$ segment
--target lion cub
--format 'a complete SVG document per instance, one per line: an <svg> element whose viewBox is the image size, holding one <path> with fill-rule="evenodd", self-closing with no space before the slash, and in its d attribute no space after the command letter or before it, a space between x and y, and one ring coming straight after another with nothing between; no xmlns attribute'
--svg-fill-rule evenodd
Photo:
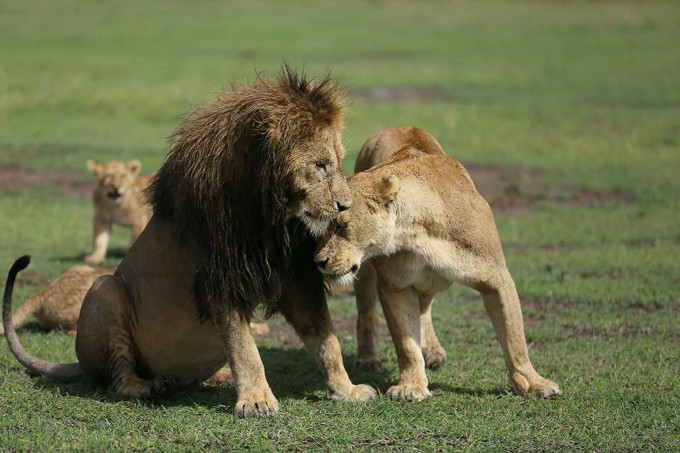
<svg viewBox="0 0 680 453"><path fill-rule="evenodd" d="M139 177L141 163L137 160L132 160L125 163L115 160L102 164L89 160L86 165L97 179L97 186L93 194L93 199L95 208L94 227L93 252L84 258L87 263L100 264L105 260L112 224L115 223L132 229L131 242L132 244L145 228L151 217L151 208L144 197L144 191L154 174Z"/></svg>
<svg viewBox="0 0 680 453"><path fill-rule="evenodd" d="M320 270L331 280L349 283L358 275L361 263L370 260L368 272L363 268L356 287L358 305L372 303L379 297L398 356L401 381L386 392L389 397L422 400L430 395L421 345L421 315L428 313L435 294L446 290L454 281L480 291L502 348L511 383L516 392L523 395L536 394L546 397L561 393L557 384L540 376L530 361L525 338L519 296L507 267L491 210L460 163L444 154L436 139L417 127L382 130L365 143L357 162L371 162L378 165L349 177L348 182L354 198L351 208L341 213L325 238L319 243L315 259Z"/></svg>
<svg viewBox="0 0 680 453"><path fill-rule="evenodd" d="M27 323L31 318L36 317L39 324L43 329L52 330L64 329L68 335L75 335L79 314L85 295L96 279L104 275L113 274L114 269L104 269L96 270L86 265L77 265L70 268L67 272L41 291L30 297L12 316L16 329ZM0 325L0 335L4 335L4 328Z"/></svg>

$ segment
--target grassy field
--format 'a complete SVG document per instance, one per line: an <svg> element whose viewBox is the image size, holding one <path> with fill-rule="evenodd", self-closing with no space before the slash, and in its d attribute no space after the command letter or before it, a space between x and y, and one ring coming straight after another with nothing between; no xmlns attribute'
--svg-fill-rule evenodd
<svg viewBox="0 0 680 453"><path fill-rule="evenodd" d="M434 309L434 323L449 359L438 372L428 372L433 397L422 403L379 400L368 405L332 402L313 361L278 317L270 321L274 332L258 340L269 382L282 407L276 419L236 420L232 415L236 392L226 386L204 385L160 401L112 401L103 390L84 383L65 385L30 376L0 344L0 451L85 450L178 451L250 449L257 450L552 450L623 451L680 449L680 56L680 4L672 1L365 2L86 2L82 1L0 1L0 277L20 254L33 254L33 264L22 274L14 297L16 305L90 252L92 209L86 159L141 159L147 172L158 168L167 150L167 137L190 107L214 99L213 90L228 87L228 80L253 81L256 69L274 73L283 59L316 75L331 73L348 87L353 100L344 140L350 155L344 165L349 174L362 142L383 127L415 125L434 133L450 154L466 165L494 208L508 263L521 295L530 350L537 371L561 384L564 396L550 400L524 399L510 392L499 346L478 294L456 286L437 299ZM20 335L30 352L52 360L73 361L73 338L40 332L34 323ZM349 370L355 357L353 298L339 295L330 302ZM384 327L380 346L386 373L350 373L355 383L369 383L383 392L398 379L396 355ZM106 265L115 266L127 249L128 231L118 228Z"/></svg>

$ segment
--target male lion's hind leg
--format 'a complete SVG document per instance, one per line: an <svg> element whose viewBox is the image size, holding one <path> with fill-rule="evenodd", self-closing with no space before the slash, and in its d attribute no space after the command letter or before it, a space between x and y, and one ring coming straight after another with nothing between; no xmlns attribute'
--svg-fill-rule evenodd
<svg viewBox="0 0 680 453"><path fill-rule="evenodd" d="M445 363L446 359L446 352L440 343L433 328L431 310L435 295L433 294L421 294L419 298L420 306L421 345L422 352L425 362L426 367L433 369L437 369Z"/></svg>
<svg viewBox="0 0 680 453"><path fill-rule="evenodd" d="M400 375L399 383L387 390L386 395L391 398L415 400L423 400L431 395L428 389L428 381L425 371L425 364L420 344L420 311L419 298L413 289L409 288L399 291L393 291L381 288L380 299L387 322L395 347L399 363Z"/></svg>
<svg viewBox="0 0 680 453"><path fill-rule="evenodd" d="M521 395L539 395L545 398L563 393L555 382L544 378L536 372L529 358L525 337L520 302L513 280L507 270L503 269L498 278L485 284L482 292L485 308L491 320L504 353L505 362L509 372L510 381L515 391Z"/></svg>
<svg viewBox="0 0 680 453"><path fill-rule="evenodd" d="M165 394L174 388L174 382L171 377L159 376L152 380L144 380L136 374L135 354L129 328L130 316L130 302L127 289L119 276L107 275L97 279L83 301L77 332L76 350L80 364L91 374L102 375L106 379L110 393L116 398L141 399Z"/></svg>
<svg viewBox="0 0 680 453"><path fill-rule="evenodd" d="M357 371L372 371L378 373L383 373L383 365L377 351L377 322L376 305L378 300L377 285L377 275L370 261L362 265L355 283L355 291L357 310L357 356L354 367Z"/></svg>

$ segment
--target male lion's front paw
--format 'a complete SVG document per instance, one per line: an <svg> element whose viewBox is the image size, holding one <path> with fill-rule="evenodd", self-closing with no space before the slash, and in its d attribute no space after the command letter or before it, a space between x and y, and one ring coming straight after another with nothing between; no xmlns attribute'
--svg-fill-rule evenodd
<svg viewBox="0 0 680 453"><path fill-rule="evenodd" d="M515 391L522 396L537 395L546 398L557 395L561 395L562 391L556 383L550 380L544 378L537 374L533 376L528 377L519 373L513 373L510 378L511 383Z"/></svg>
<svg viewBox="0 0 680 453"><path fill-rule="evenodd" d="M384 370L383 365L381 359L377 358L375 359L357 359L355 362L354 369L357 371L365 371L378 373L382 373Z"/></svg>
<svg viewBox="0 0 680 453"><path fill-rule="evenodd" d="M243 418L266 417L275 415L278 411L278 402L268 387L264 392L258 392L260 395L253 395L238 400L236 404L234 412L237 417Z"/></svg>
<svg viewBox="0 0 680 453"><path fill-rule="evenodd" d="M411 384L401 384L390 387L385 394L390 398L395 399L404 399L421 401L430 396L431 394L426 386Z"/></svg>
<svg viewBox="0 0 680 453"><path fill-rule="evenodd" d="M438 347L430 349L428 348L423 348L422 351L425 362L426 367L434 370L439 368L445 363L446 359L446 351L441 347Z"/></svg>
<svg viewBox="0 0 680 453"><path fill-rule="evenodd" d="M333 393L332 398L339 401L360 402L371 401L376 400L378 396L376 390L368 385L360 384L352 387L348 393L343 395L338 393Z"/></svg>
<svg viewBox="0 0 680 453"><path fill-rule="evenodd" d="M92 254L85 256L84 261L90 264L94 264L97 265L102 264L103 260L104 262L104 257L100 255L95 254Z"/></svg>

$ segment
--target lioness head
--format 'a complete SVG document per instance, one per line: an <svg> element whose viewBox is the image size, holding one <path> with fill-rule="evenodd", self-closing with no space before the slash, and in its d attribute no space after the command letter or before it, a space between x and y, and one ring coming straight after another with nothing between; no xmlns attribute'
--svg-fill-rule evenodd
<svg viewBox="0 0 680 453"><path fill-rule="evenodd" d="M114 160L101 164L97 163L92 160L88 160L87 167L93 174L96 178L98 183L96 190L101 193L103 199L111 203L120 203L126 196L130 194L133 185L139 174L141 167L141 163L137 160L133 160L126 162L122 162Z"/></svg>
<svg viewBox="0 0 680 453"><path fill-rule="evenodd" d="M340 284L349 284L356 276L362 262L374 256L387 254L393 251L392 240L396 230L396 216L394 212L393 203L400 189L399 179L395 176L380 177L370 171L353 175L348 181L353 198L352 208L339 215L318 246L315 260L320 271L330 280Z"/></svg>

